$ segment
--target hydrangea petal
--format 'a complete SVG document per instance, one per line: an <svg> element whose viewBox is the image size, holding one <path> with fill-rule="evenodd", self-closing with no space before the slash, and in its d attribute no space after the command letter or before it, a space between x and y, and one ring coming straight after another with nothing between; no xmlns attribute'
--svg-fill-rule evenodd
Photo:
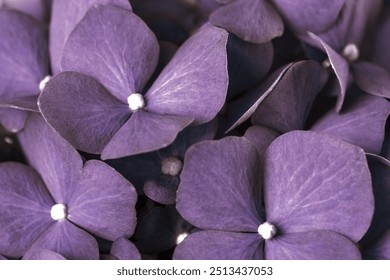
<svg viewBox="0 0 390 280"><path fill-rule="evenodd" d="M72 193L68 204L69 214L68 219L74 223L94 234L105 239L113 241L121 237L129 237L133 234L136 222L135 204L137 199L137 194L132 184L125 179L113 169L101 161L91 160L84 165L81 178L76 187L72 189Z"/></svg>
<svg viewBox="0 0 390 280"><path fill-rule="evenodd" d="M176 194L177 188L179 184L179 178L176 176L161 176L156 180L149 180L145 182L144 187L144 191L147 196L154 201L165 205L172 204L176 203Z"/></svg>
<svg viewBox="0 0 390 280"><path fill-rule="evenodd" d="M34 241L53 221L50 216L50 209L53 204L52 199L40 177L33 169L19 163L6 162L0 164L0 236L0 253L12 257L19 257L23 255Z"/></svg>
<svg viewBox="0 0 390 280"><path fill-rule="evenodd" d="M118 99L127 103L127 97L132 93L140 93L144 86L155 70L158 60L159 46L156 38L143 21L134 14L120 8L108 6L97 6L90 9L79 24L75 28L69 37L64 48L61 64L61 71L76 71L91 76L97 80L112 94ZM126 37L122 34L130 34Z"/></svg>
<svg viewBox="0 0 390 280"><path fill-rule="evenodd" d="M263 158L268 147L279 135L279 133L272 129L268 127L259 125L255 125L248 128L243 136L247 139L255 146L259 155L260 159L264 159Z"/></svg>
<svg viewBox="0 0 390 280"><path fill-rule="evenodd" d="M207 230L194 233L186 237L183 242L176 247L173 257L174 260L257 260L263 259L263 242L259 234L253 233L223 232L225 231L211 231Z"/></svg>
<svg viewBox="0 0 390 280"><path fill-rule="evenodd" d="M205 24L198 32L191 37L179 48L170 62L163 70L146 95L146 102L148 110L155 113L164 114L168 114L194 117L194 124L201 124L212 120L217 114L224 104L226 98L228 83L227 62L226 43L227 45L228 34L225 30L215 27L209 24Z"/></svg>
<svg viewBox="0 0 390 280"><path fill-rule="evenodd" d="M76 25L84 16L89 9L95 5L102 4L108 4L122 8L127 10L131 10L131 8L128 1L124 0L85 0L81 1L77 0L55 0L53 3L50 30L50 41L49 43L51 63L53 73L56 74L60 72L60 63L64 46L66 41Z"/></svg>
<svg viewBox="0 0 390 280"><path fill-rule="evenodd" d="M56 131L73 145L77 149L87 152L97 154L101 153L103 149L114 135L131 115L131 111L126 104L121 102L114 97L98 82L94 78L75 72L63 72L53 77L47 84L39 98L39 107L45 119Z"/></svg>
<svg viewBox="0 0 390 280"><path fill-rule="evenodd" d="M341 109L345 98L345 94L348 86L349 72L349 66L346 60L340 55L332 48L319 37L314 34L309 32L309 35L318 45L327 55L329 59L331 65L337 78L339 86L338 97L336 106L336 110L338 113Z"/></svg>
<svg viewBox="0 0 390 280"><path fill-rule="evenodd" d="M191 123L193 119L189 117L156 114L148 111L139 110L132 114L130 118L113 137L102 152L101 157L103 159L110 159L117 158L144 153L160 149L172 143L180 131Z"/></svg>
<svg viewBox="0 0 390 280"><path fill-rule="evenodd" d="M76 171L82 169L82 160L77 151L50 127L47 124L41 116L37 114L31 114L27 122L24 130L18 134L18 138L24 152L31 166L35 168L41 176L56 203L65 202L66 198L67 189L74 184L78 177Z"/></svg>
<svg viewBox="0 0 390 280"><path fill-rule="evenodd" d="M339 15L341 10L343 7L346 0L335 0L327 1L325 6L323 1L319 0L306 0L300 1L278 0L273 0L274 4L292 29L298 33L305 33L309 31L317 33L328 29L336 20Z"/></svg>
<svg viewBox="0 0 390 280"><path fill-rule="evenodd" d="M367 62L358 62L353 64L352 71L354 76L354 80L359 87L359 88L368 93L381 97L390 98L390 73L385 69L375 64Z"/></svg>
<svg viewBox="0 0 390 280"><path fill-rule="evenodd" d="M30 15L36 19L41 21L45 21L48 16L50 3L52 1L42 0L4 0L0 1L0 8L9 8L18 10L26 14Z"/></svg>
<svg viewBox="0 0 390 280"><path fill-rule="evenodd" d="M313 102L320 89L320 75L321 67L316 61L301 61L292 65L287 71L275 87L270 94L269 93L253 114L251 120L252 124L259 124L267 126L274 129L280 133L284 133L289 131L303 129L305 124Z"/></svg>
<svg viewBox="0 0 390 280"><path fill-rule="evenodd" d="M67 220L63 220L54 223L35 241L29 250L38 250L43 249L53 251L61 255L65 258L71 260L95 260L99 259L99 253L97 241L90 235Z"/></svg>
<svg viewBox="0 0 390 280"><path fill-rule="evenodd" d="M50 250L40 249L36 249L34 250L30 250L24 255L22 259L25 260L66 260L64 257L59 254L55 252Z"/></svg>
<svg viewBox="0 0 390 280"><path fill-rule="evenodd" d="M304 232L284 234L266 241L264 250L265 258L268 260L357 260L361 259L361 255L357 246L347 238L340 234L329 231L307 231L309 232Z"/></svg>
<svg viewBox="0 0 390 280"><path fill-rule="evenodd" d="M272 143L266 152L264 174L264 192L267 221L277 226L285 233L302 232L312 230L331 230L342 234L354 241L358 241L367 230L370 224L374 209L374 202L371 183L371 178L363 150L357 147L327 135L313 132L295 131L280 136Z"/></svg>
<svg viewBox="0 0 390 280"><path fill-rule="evenodd" d="M275 9L268 1L260 0L238 0L225 6L223 6L216 10L211 14L209 19L212 24L219 26L236 35L245 41L256 43L264 43L269 41L276 37L281 36L284 30L283 23L281 18Z"/></svg>
<svg viewBox="0 0 390 280"><path fill-rule="evenodd" d="M241 231L256 232L262 218L257 211L252 195L255 187L259 185L258 171L259 167L259 161L255 147L247 139L235 137L229 137L216 141L204 141L194 145L187 151L182 172L180 177L181 181L177 193L177 208L179 212L185 219L198 228L232 231Z"/></svg>
<svg viewBox="0 0 390 280"><path fill-rule="evenodd" d="M381 150L384 137L386 121L390 112L390 103L383 98L362 94L346 104L345 108L340 113L332 112L334 111L329 112L318 120L310 130L332 135L340 139L363 148L367 152L377 154L379 154Z"/></svg>
<svg viewBox="0 0 390 280"><path fill-rule="evenodd" d="M387 39L390 33L390 15L389 17L390 11L388 7L384 12L384 15L382 21L377 30L375 36L372 41L372 49L370 55L373 61L384 68L390 71L390 51L386 51L390 49L390 40Z"/></svg>
<svg viewBox="0 0 390 280"><path fill-rule="evenodd" d="M110 255L114 256L116 259L121 260L141 260L141 256L138 250L134 244L127 239L125 238L119 238L113 242L110 253Z"/></svg>
<svg viewBox="0 0 390 280"><path fill-rule="evenodd" d="M26 96L24 97L17 98L2 100L0 100L0 108L11 108L36 112L40 112L39 111L37 103L38 96Z"/></svg>
<svg viewBox="0 0 390 280"><path fill-rule="evenodd" d="M0 111L0 121L3 126L9 131L16 133L23 129L25 123L28 116L28 112L26 111L21 110L12 108L1 108Z"/></svg>

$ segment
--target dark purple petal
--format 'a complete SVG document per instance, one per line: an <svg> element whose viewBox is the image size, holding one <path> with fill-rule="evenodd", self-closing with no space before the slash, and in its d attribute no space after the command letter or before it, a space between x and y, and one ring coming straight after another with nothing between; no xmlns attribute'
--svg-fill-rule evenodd
<svg viewBox="0 0 390 280"><path fill-rule="evenodd" d="M96 240L90 235L67 220L62 220L54 223L35 241L29 250L38 250L43 249L53 251L63 256L64 258L72 260L97 260L99 257L98 245Z"/></svg>
<svg viewBox="0 0 390 280"><path fill-rule="evenodd" d="M264 0L238 0L225 6L223 6L215 10L210 16L210 22L215 25L219 26L236 35L245 41L256 43L264 43L269 41L276 37L281 36L284 30L282 19L277 12L269 2Z"/></svg>
<svg viewBox="0 0 390 280"><path fill-rule="evenodd" d="M284 234L266 241L264 250L265 258L268 260L357 260L361 259L361 255L357 246L352 241L340 234L330 231L310 231L306 232L303 232Z"/></svg>
<svg viewBox="0 0 390 280"><path fill-rule="evenodd" d="M63 49L66 41L76 25L84 16L89 9L95 5L100 4L108 4L122 8L127 10L131 10L131 8L128 1L124 0L85 0L81 1L77 0L55 0L53 3L50 30L50 54L52 70L54 74L60 73L60 65Z"/></svg>
<svg viewBox="0 0 390 280"><path fill-rule="evenodd" d="M31 168L19 163L6 162L0 164L0 237L0 253L12 257L19 257L23 255L35 239L38 238L53 221L50 216L50 211L51 207L54 203L44 184L38 174Z"/></svg>
<svg viewBox="0 0 390 280"><path fill-rule="evenodd" d="M0 255L0 260L7 260L4 256Z"/></svg>
<svg viewBox="0 0 390 280"><path fill-rule="evenodd" d="M40 112L39 111L37 103L38 96L36 95L31 95L33 96L28 96L20 97L9 99L1 99L0 102L0 108L11 108L36 112Z"/></svg>
<svg viewBox="0 0 390 280"><path fill-rule="evenodd" d="M374 209L374 201L371 183L371 178L363 150L340 140L322 134L311 132L296 131L282 135L271 144L266 153L264 176L264 192L267 221L273 224L285 234L315 230L330 230L344 235L354 241L358 241L367 230L370 224Z"/></svg>
<svg viewBox="0 0 390 280"><path fill-rule="evenodd" d="M141 260L141 256L138 250L134 244L127 239L125 238L119 238L113 242L110 253L110 255L114 256L116 259L121 260Z"/></svg>
<svg viewBox="0 0 390 280"><path fill-rule="evenodd" d="M332 111L329 112L314 124L311 130L332 135L340 139L363 148L367 152L377 154L379 154L381 150L384 137L386 121L390 112L390 103L382 98L362 94L346 104L345 108L339 113Z"/></svg>
<svg viewBox="0 0 390 280"><path fill-rule="evenodd" d="M260 159L264 159L263 158L268 147L280 134L274 130L265 126L257 125L255 125L248 128L243 136L247 139L255 146L259 155Z"/></svg>
<svg viewBox="0 0 390 280"><path fill-rule="evenodd" d="M145 195L154 201L165 205L172 204L176 203L176 194L177 188L179 184L179 176L170 176L164 175L158 177L157 180L150 180L146 181L144 185L144 189Z"/></svg>
<svg viewBox="0 0 390 280"><path fill-rule="evenodd" d="M342 108L345 97L345 94L348 86L349 72L349 65L345 58L340 55L319 37L314 34L309 32L309 35L324 52L326 52L327 56L337 78L339 85L338 97L336 107L336 111L339 112Z"/></svg>
<svg viewBox="0 0 390 280"><path fill-rule="evenodd" d="M388 7L383 13L383 20L379 26L372 42L373 44L370 54L371 57L374 62L390 71L390 52L388 51L390 48L390 40L387 39L390 33L390 15L389 17L390 11Z"/></svg>
<svg viewBox="0 0 390 280"><path fill-rule="evenodd" d="M123 102L127 102L127 97L132 93L140 93L155 69L158 61L159 46L156 38L143 21L134 14L130 12L120 8L109 6L93 6L86 14L71 34L65 45L61 63L61 71L76 71L91 76L100 82L110 93ZM123 35L128 33L128 37Z"/></svg>
<svg viewBox="0 0 390 280"><path fill-rule="evenodd" d="M363 252L364 258L364 259L379 260L389 260L390 258L390 229L389 229L378 239L377 240L375 244L374 244L369 248Z"/></svg>
<svg viewBox="0 0 390 280"><path fill-rule="evenodd" d="M183 169L180 178L181 180L177 194L177 209L182 216L193 225L202 229L213 229L231 231L241 231L256 232L257 228L262 220L256 209L255 202L252 197L253 191L259 184L258 170L259 166L259 161L255 147L247 139L235 137L229 137L218 141L205 141L194 145L187 151Z"/></svg>
<svg viewBox="0 0 390 280"><path fill-rule="evenodd" d="M31 166L35 168L41 176L56 203L60 203L65 202L67 194L67 189L75 183L78 179L78 175L77 171L82 169L82 160L77 151L67 142L61 137L50 127L49 127L41 116L37 114L31 114L26 124L25 128L18 136L19 141L26 156Z"/></svg>
<svg viewBox="0 0 390 280"><path fill-rule="evenodd" d="M64 257L57 253L53 251L44 249L37 249L33 250L30 250L24 255L22 259L25 260L66 260Z"/></svg>
<svg viewBox="0 0 390 280"><path fill-rule="evenodd" d="M94 78L75 72L63 72L53 77L46 85L39 98L39 107L45 119L54 129L77 149L90 153L99 154L115 134L131 115L131 111L127 105L119 101L113 96L98 82Z"/></svg>
<svg viewBox="0 0 390 280"><path fill-rule="evenodd" d="M355 81L359 88L368 93L381 97L390 98L390 73L386 69L379 66L375 64L367 62L359 62L353 64L352 71L354 77L354 81Z"/></svg>
<svg viewBox="0 0 390 280"><path fill-rule="evenodd" d="M193 117L195 124L201 124L212 120L223 106L226 98L228 84L227 61L226 46L228 37L228 33L224 30L208 24L205 24L200 30L186 41L178 50L170 62L164 69L146 95L146 108L152 112L162 114L168 114Z"/></svg>
<svg viewBox="0 0 390 280"><path fill-rule="evenodd" d="M249 119L256 110L260 104L272 91L280 81L288 70L293 64L292 63L288 65L278 69L271 74L267 79L258 86L241 97L232 102L227 104L227 129L226 133L232 130L244 122Z"/></svg>
<svg viewBox="0 0 390 280"><path fill-rule="evenodd" d="M28 116L28 112L26 111L21 110L12 108L1 108L0 111L0 121L3 126L9 131L16 133L23 129L25 123Z"/></svg>
<svg viewBox="0 0 390 280"><path fill-rule="evenodd" d="M251 120L253 124L258 124L270 127L281 133L284 133L289 131L303 129L304 127L313 102L320 89L320 77L321 67L316 61L302 61L292 65L273 89L265 98L258 107L252 116Z"/></svg>
<svg viewBox="0 0 390 280"><path fill-rule="evenodd" d="M307 31L316 32L316 33L328 29L336 20L346 0L333 0L327 1L325 5L323 1L319 0L306 0L300 1L278 0L273 0L274 4L292 29L298 33L306 33Z"/></svg>
<svg viewBox="0 0 390 280"><path fill-rule="evenodd" d="M77 185L68 191L72 193L68 200L68 204L69 212L68 219L74 223L94 234L105 239L113 241L121 237L129 237L133 234L136 222L135 204L137 199L137 194L132 184L125 179L113 169L101 161L92 160L85 163L83 168L81 178Z"/></svg>
<svg viewBox="0 0 390 280"><path fill-rule="evenodd" d="M253 233L223 232L225 231L201 231L192 234L186 237L183 242L176 247L173 257L174 260L258 260L263 259L263 242L259 234Z"/></svg>
<svg viewBox="0 0 390 280"><path fill-rule="evenodd" d="M101 156L102 159L110 159L117 158L154 151L169 145L173 142L180 131L191 123L193 119L189 117L156 114L148 111L139 110L132 114L130 118L113 137L104 149Z"/></svg>

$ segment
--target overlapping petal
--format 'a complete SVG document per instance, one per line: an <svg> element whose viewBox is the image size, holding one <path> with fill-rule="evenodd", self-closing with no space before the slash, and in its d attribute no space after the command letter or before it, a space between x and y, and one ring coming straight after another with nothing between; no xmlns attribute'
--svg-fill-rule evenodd
<svg viewBox="0 0 390 280"><path fill-rule="evenodd" d="M110 255L115 257L116 259L121 260L140 260L141 256L138 250L134 244L127 239L125 238L119 238L113 242L110 252Z"/></svg>

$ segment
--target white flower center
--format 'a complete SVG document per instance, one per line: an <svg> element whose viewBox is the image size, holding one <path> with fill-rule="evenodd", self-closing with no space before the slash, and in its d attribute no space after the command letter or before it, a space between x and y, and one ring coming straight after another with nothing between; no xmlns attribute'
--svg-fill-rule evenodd
<svg viewBox="0 0 390 280"><path fill-rule="evenodd" d="M177 245L181 243L188 235L188 233L182 233L178 235L176 239L176 243Z"/></svg>
<svg viewBox="0 0 390 280"><path fill-rule="evenodd" d="M61 220L66 218L67 216L67 207L63 204L56 204L52 206L50 213L52 219L58 221L56 220Z"/></svg>
<svg viewBox="0 0 390 280"><path fill-rule="evenodd" d="M173 176L178 176L180 173L182 169L183 165L182 161L176 157L170 157L163 160L161 166L161 170L163 174Z"/></svg>
<svg viewBox="0 0 390 280"><path fill-rule="evenodd" d="M46 76L40 81L39 86L39 90L42 91L43 91L47 83L52 77L53 76L48 75Z"/></svg>
<svg viewBox="0 0 390 280"><path fill-rule="evenodd" d="M258 227L258 232L262 238L263 238L266 240L270 239L276 235L277 231L276 227L268 222L266 222L262 224Z"/></svg>
<svg viewBox="0 0 390 280"><path fill-rule="evenodd" d="M133 93L128 96L127 100L129 108L134 112L145 107L145 101L143 95L138 93Z"/></svg>
<svg viewBox="0 0 390 280"><path fill-rule="evenodd" d="M343 50L343 56L348 60L351 62L356 61L359 57L359 51L358 47L354 44L352 43L350 43L346 45Z"/></svg>
<svg viewBox="0 0 390 280"><path fill-rule="evenodd" d="M325 68L329 68L331 65L330 61L327 57L322 63L322 66Z"/></svg>

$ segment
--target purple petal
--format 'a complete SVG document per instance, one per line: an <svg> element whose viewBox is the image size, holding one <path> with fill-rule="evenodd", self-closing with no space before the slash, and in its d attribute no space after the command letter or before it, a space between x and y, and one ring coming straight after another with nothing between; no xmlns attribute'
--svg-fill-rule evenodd
<svg viewBox="0 0 390 280"><path fill-rule="evenodd" d="M390 48L390 40L387 39L390 33L390 15L389 17L390 11L388 7L383 13L383 18L381 23L377 29L375 36L372 42L372 49L370 53L371 58L374 62L390 71L390 52L388 51Z"/></svg>
<svg viewBox="0 0 390 280"><path fill-rule="evenodd" d="M11 108L36 112L40 112L39 111L37 103L38 96L32 95L34 96L28 96L10 99L0 100L0 108Z"/></svg>
<svg viewBox="0 0 390 280"><path fill-rule="evenodd" d="M0 121L4 128L14 133L18 132L23 129L25 123L28 116L28 112L17 109L11 108L1 108L0 111Z"/></svg>
<svg viewBox="0 0 390 280"><path fill-rule="evenodd" d="M349 66L347 61L327 44L321 38L314 34L309 32L309 35L318 45L327 55L331 65L337 78L339 85L338 97L336 107L336 111L339 112L342 108L345 97L345 94L348 86L349 72Z"/></svg>
<svg viewBox="0 0 390 280"><path fill-rule="evenodd" d="M281 133L284 133L289 131L303 129L304 127L313 102L320 89L320 75L321 67L316 61L302 61L292 65L287 71L272 91L265 98L253 114L251 120L253 124L258 124L270 127Z"/></svg>
<svg viewBox="0 0 390 280"><path fill-rule="evenodd" d="M258 260L263 259L263 243L259 235L255 233L244 233L217 231L201 231L192 234L186 237L183 242L176 247L173 257L174 260L252 260Z"/></svg>
<svg viewBox="0 0 390 280"><path fill-rule="evenodd" d="M76 171L81 170L82 166L82 160L77 151L67 142L61 137L50 127L49 127L41 116L37 114L31 114L26 124L25 128L18 136L19 141L26 156L31 166L35 168L41 176L53 198L58 203L65 202L68 187L73 185L76 180L78 175Z"/></svg>
<svg viewBox="0 0 390 280"><path fill-rule="evenodd" d="M266 260L357 260L361 259L361 255L357 246L347 238L337 233L329 231L307 231L309 232L304 232L284 234L275 238L266 241L264 252Z"/></svg>
<svg viewBox="0 0 390 280"><path fill-rule="evenodd" d="M2 9L0 12L0 37L2 38L0 44L0 95L2 100L12 99L32 95L38 95L39 91L39 83L48 72L47 36L44 27L28 16L16 11Z"/></svg>
<svg viewBox="0 0 390 280"><path fill-rule="evenodd" d="M164 69L147 93L146 96L147 109L154 113L165 114L194 117L194 124L201 124L212 120L223 106L226 98L228 83L226 43L227 45L228 34L225 30L206 24L180 47L170 62Z"/></svg>
<svg viewBox="0 0 390 280"><path fill-rule="evenodd" d="M292 29L298 33L306 33L307 31L316 32L316 33L328 29L336 20L346 0L333 0L327 1L325 6L323 1L319 0L306 0L300 1L278 0L273 0L274 4Z"/></svg>
<svg viewBox="0 0 390 280"><path fill-rule="evenodd" d="M364 259L379 260L390 260L390 230L389 228L377 241L377 242L364 252L363 251L364 257Z"/></svg>
<svg viewBox="0 0 390 280"><path fill-rule="evenodd" d="M31 168L19 163L6 162L0 164L0 233L0 252L5 255L12 257L19 257L23 255L35 239L39 237L42 233L53 221L50 216L50 210L53 202L42 180L36 172Z"/></svg>
<svg viewBox="0 0 390 280"><path fill-rule="evenodd" d="M127 102L127 97L132 93L140 93L155 69L158 61L158 42L154 35L142 20L132 13L123 9L109 6L95 6L90 9L82 20L75 28L69 37L64 48L61 64L62 71L73 71L82 73L91 76L100 82L110 93L123 102ZM129 36L124 36L124 34L129 34Z"/></svg>
<svg viewBox="0 0 390 280"><path fill-rule="evenodd" d="M244 137L250 141L256 148L260 158L263 159L263 158L268 147L279 135L279 133L272 129L264 126L259 125L255 125L250 127L245 131Z"/></svg>
<svg viewBox="0 0 390 280"><path fill-rule="evenodd" d="M284 29L282 20L277 12L268 1L260 0L239 0L215 10L210 16L210 22L215 25L219 26L236 35L243 40L255 43L265 43L283 34Z"/></svg>
<svg viewBox="0 0 390 280"><path fill-rule="evenodd" d="M332 111L328 113L315 123L311 130L332 135L340 139L360 147L370 153L379 154L381 150L384 137L386 121L390 112L390 103L382 98L362 94L362 95L354 99L351 103L347 104L340 114Z"/></svg>
<svg viewBox="0 0 390 280"><path fill-rule="evenodd" d="M154 201L165 205L172 204L176 203L176 194L177 188L179 184L179 178L176 176L161 176L156 180L150 180L146 181L144 185L144 189L145 195Z"/></svg>
<svg viewBox="0 0 390 280"><path fill-rule="evenodd" d="M0 6L2 8L9 8L18 10L23 12L24 13L29 15L40 21L46 21L49 13L51 1L43 0L2 0Z"/></svg>
<svg viewBox="0 0 390 280"><path fill-rule="evenodd" d="M114 256L116 259L121 260L141 260L141 256L138 250L132 242L125 238L119 238L113 242L110 253L110 255Z"/></svg>
<svg viewBox="0 0 390 280"><path fill-rule="evenodd" d="M194 145L187 151L182 172L180 178L181 180L177 194L177 209L182 216L193 225L202 229L213 229L231 231L240 231L255 232L260 224L261 218L257 212L255 202L252 196L254 190L259 184L258 170L259 162L255 148L247 139L235 137L230 137L217 141L205 141Z"/></svg>
<svg viewBox="0 0 390 280"><path fill-rule="evenodd" d="M31 251L43 249L53 251L63 256L64 258L72 260L97 260L99 257L98 245L96 240L90 235L67 220L62 220L54 223L34 242L30 249Z"/></svg>
<svg viewBox="0 0 390 280"><path fill-rule="evenodd" d="M63 72L53 77L46 85L39 98L39 107L46 121L62 136L66 139L77 149L90 153L99 154L115 134L131 115L131 111L126 104L121 102L114 97L98 82L94 79L88 76L74 72Z"/></svg>
<svg viewBox="0 0 390 280"><path fill-rule="evenodd" d="M7 260L4 256L0 255L0 260Z"/></svg>
<svg viewBox="0 0 390 280"><path fill-rule="evenodd" d="M185 117L168 115L163 115L141 110L139 110L132 114L130 118L114 136L101 153L101 159L110 159L117 158L154 151L166 146L172 143L180 131L191 123L193 119L189 117Z"/></svg>
<svg viewBox="0 0 390 280"><path fill-rule="evenodd" d="M77 0L55 0L53 3L50 30L50 54L52 70L54 74L60 73L60 63L64 46L66 41L76 25L84 16L89 9L95 5L102 4L108 4L128 10L132 10L127 0L85 0L81 1Z"/></svg>
<svg viewBox="0 0 390 280"><path fill-rule="evenodd" d="M53 251L42 249L36 249L34 250L30 250L23 256L23 260L66 260L64 257L57 253Z"/></svg>
<svg viewBox="0 0 390 280"><path fill-rule="evenodd" d="M311 132L296 131L282 135L271 144L266 153L264 176L264 191L267 221L279 228L284 234L316 230L330 230L344 235L353 241L357 241L362 237L369 227L373 213L374 205L371 182L371 178L363 150L359 148L332 137L317 133Z"/></svg>
<svg viewBox="0 0 390 280"><path fill-rule="evenodd" d="M368 93L381 97L390 98L390 73L386 69L379 66L375 64L367 62L359 62L353 64L352 71L354 77L354 81L355 81L359 88Z"/></svg>
<svg viewBox="0 0 390 280"><path fill-rule="evenodd" d="M69 216L69 220L96 235L105 239L113 241L121 237L129 237L133 234L136 222L135 204L137 199L137 194L132 184L125 179L113 169L104 163L96 160L91 160L86 163L82 171L82 176L76 187L69 190L73 194L68 198Z"/></svg>

